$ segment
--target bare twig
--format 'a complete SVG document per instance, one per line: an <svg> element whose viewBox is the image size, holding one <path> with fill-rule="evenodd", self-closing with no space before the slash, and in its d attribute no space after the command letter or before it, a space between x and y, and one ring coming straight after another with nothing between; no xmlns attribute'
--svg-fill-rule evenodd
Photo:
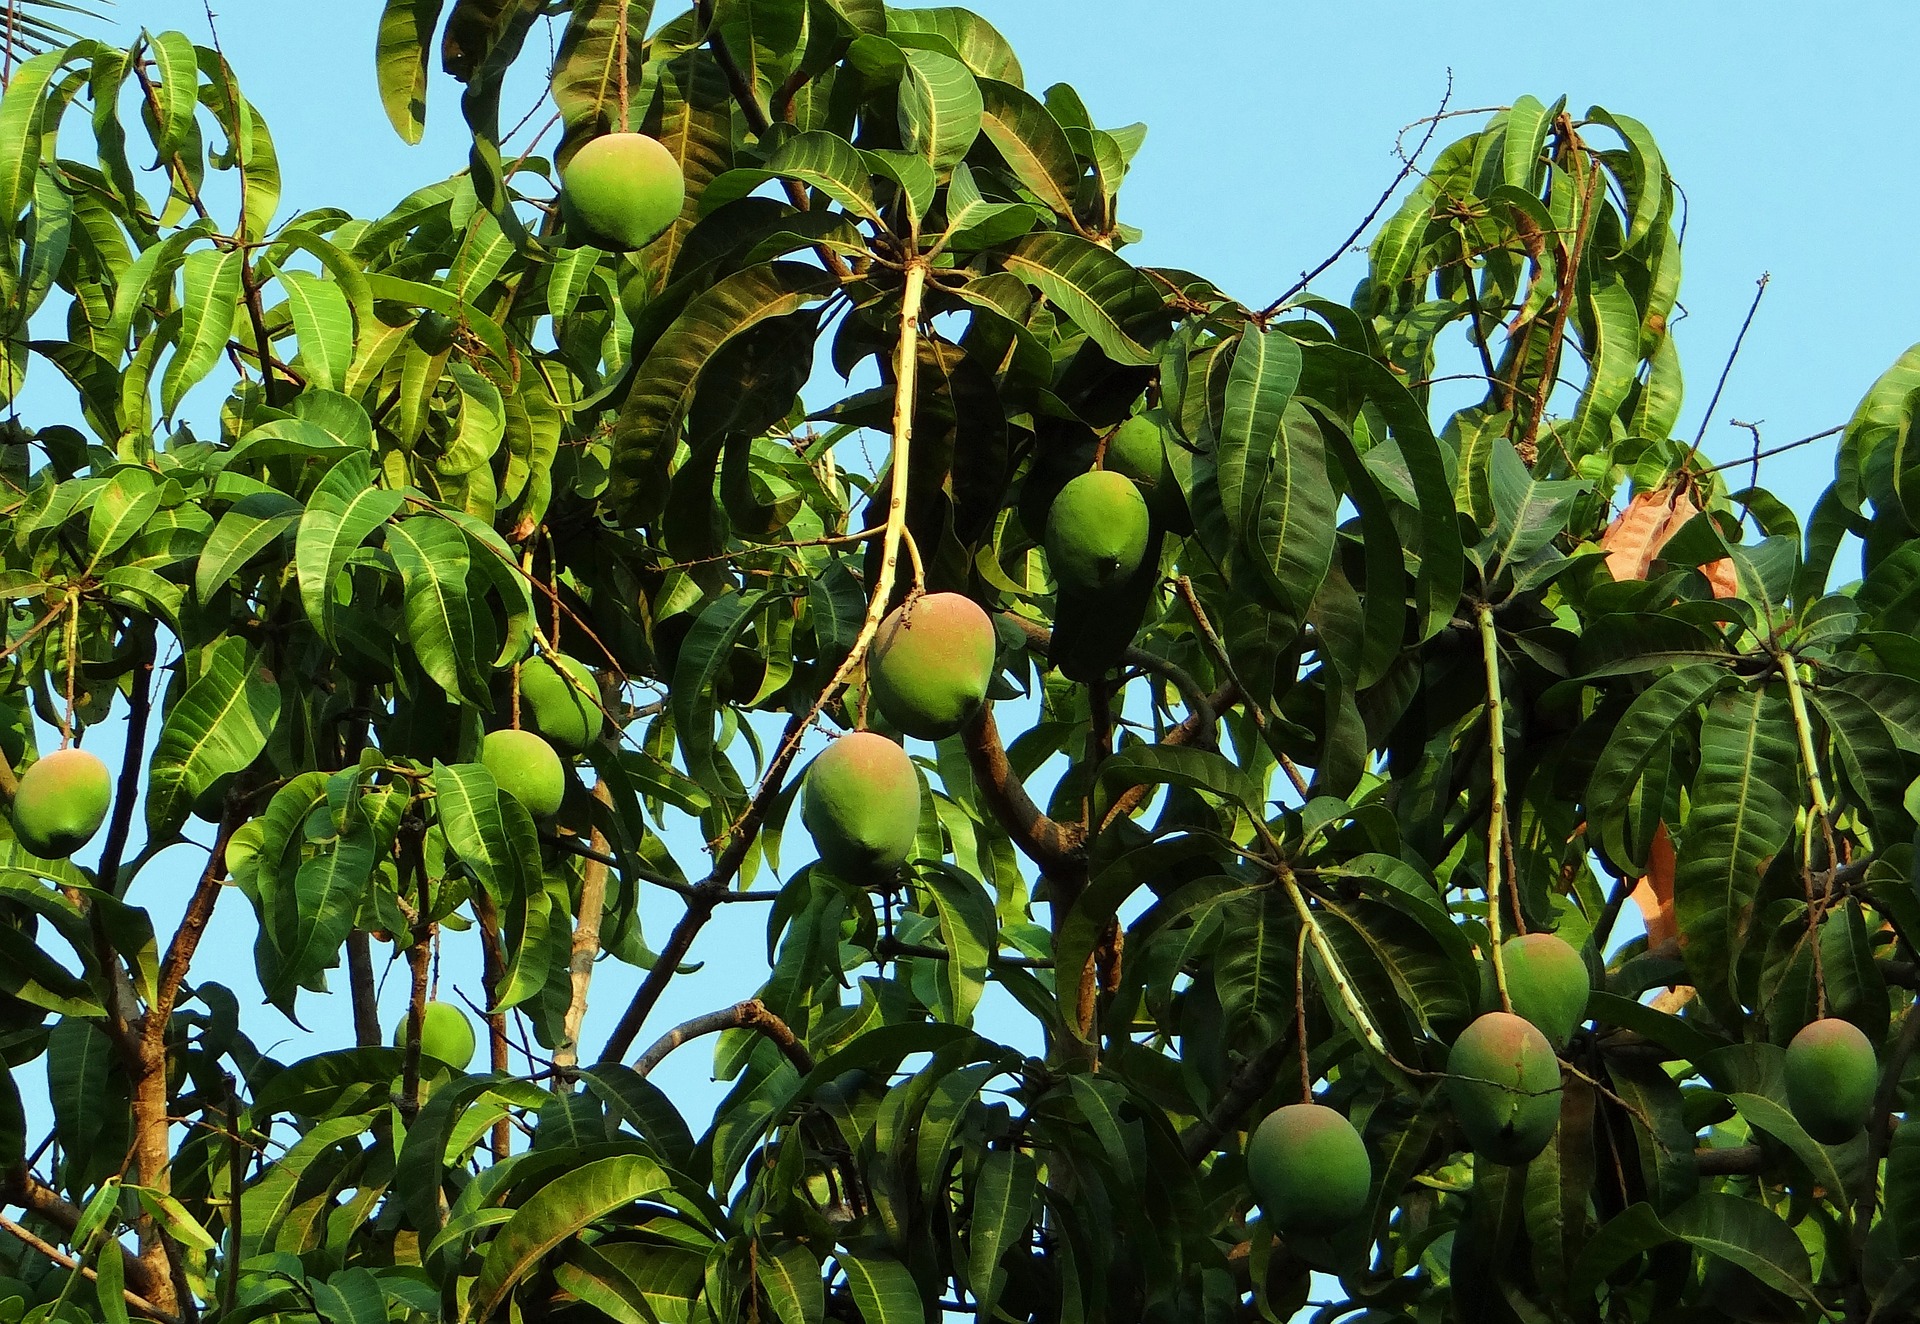
<svg viewBox="0 0 1920 1324"><path fill-rule="evenodd" d="M1453 75L1450 67L1446 75L1446 88L1441 99L1439 111L1427 118L1428 128L1412 157L1403 157L1404 164L1373 206L1353 230L1328 257L1311 270L1303 272L1295 284L1256 315L1255 322L1261 322L1276 315L1292 299L1348 252L1353 245L1373 222L1404 181L1416 169L1416 163L1431 141L1441 119L1445 118L1447 106L1453 90Z"/></svg>
<svg viewBox="0 0 1920 1324"><path fill-rule="evenodd" d="M1770 273L1764 272L1756 283L1756 291L1749 309L1732 346L1706 410L1701 421L1687 458L1688 466L1699 451L1728 379L1770 280Z"/></svg>
<svg viewBox="0 0 1920 1324"><path fill-rule="evenodd" d="M634 1071L644 1079L677 1047L694 1038L734 1028L752 1029L771 1040L803 1076L814 1068L813 1058L788 1025L755 997L730 1007L690 1019L664 1034L635 1062Z"/></svg>

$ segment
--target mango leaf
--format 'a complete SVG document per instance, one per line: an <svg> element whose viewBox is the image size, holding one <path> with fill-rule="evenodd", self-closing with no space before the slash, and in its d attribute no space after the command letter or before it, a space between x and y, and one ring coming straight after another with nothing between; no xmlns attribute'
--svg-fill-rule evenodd
<svg viewBox="0 0 1920 1324"><path fill-rule="evenodd" d="M202 549L195 572L195 594L203 602L207 601L253 557L286 534L300 519L301 507L298 501L275 491L252 492L238 500L223 514Z"/></svg>
<svg viewBox="0 0 1920 1324"><path fill-rule="evenodd" d="M618 1155L591 1162L560 1175L543 1186L522 1205L489 1244L472 1292L466 1319L490 1320L515 1285L536 1268L542 1257L590 1225L667 1188L669 1182L663 1170L651 1160L639 1155Z"/></svg>
<svg viewBox="0 0 1920 1324"><path fill-rule="evenodd" d="M485 709L489 703L481 673L468 586L469 560L466 535L455 525L425 514L392 524L385 533L385 545L401 572L408 636L424 671L455 700Z"/></svg>
<svg viewBox="0 0 1920 1324"><path fill-rule="evenodd" d="M331 639L335 577L345 568L348 558L403 505L402 493L374 487L370 461L364 453L354 454L336 464L317 487L302 516L296 540L295 557L302 603L310 621L323 637Z"/></svg>
<svg viewBox="0 0 1920 1324"><path fill-rule="evenodd" d="M984 1154L971 1188L972 1204L968 1227L968 1279L974 1294L979 1318L992 1319L1003 1276L998 1267L1002 1255L1020 1240L1030 1220L1038 1181L1038 1165L1033 1156L1015 1149L993 1149Z"/></svg>
<svg viewBox="0 0 1920 1324"><path fill-rule="evenodd" d="M146 815L150 835L161 840L180 829L197 797L207 791L218 778L243 770L262 752L279 719L283 691L275 678L265 671L260 654L241 636L225 636L203 655L198 675L166 713L150 766L146 797Z"/></svg>
<svg viewBox="0 0 1920 1324"><path fill-rule="evenodd" d="M1590 777L1586 799L1595 819L1589 824L1609 858L1624 868L1638 868L1644 861L1646 842L1632 843L1627 836L1629 799L1654 758L1663 750L1679 725L1691 718L1696 709L1733 681L1728 669L1709 663L1695 663L1670 672L1636 697L1618 722Z"/></svg>
<svg viewBox="0 0 1920 1324"><path fill-rule="evenodd" d="M633 126L617 123L619 29L624 22L628 31L626 75L631 94L644 86L646 46L641 39L649 24L654 0L578 0L573 6L553 64L552 89L554 101L570 131L583 124L603 125L611 131L623 131Z"/></svg>
<svg viewBox="0 0 1920 1324"><path fill-rule="evenodd" d="M938 177L942 176L964 157L982 129L983 96L971 72L959 60L930 50L908 48L903 51L907 73L900 85L898 119L905 149L926 161Z"/></svg>
<svg viewBox="0 0 1920 1324"><path fill-rule="evenodd" d="M1744 944L1751 906L1767 863L1791 841L1800 794L1795 734L1785 694L1766 686L1718 696L1710 705L1700 733L1700 771L1696 776L1675 872L1675 915L1685 937L1686 960L1705 996L1726 995L1733 962Z"/></svg>
<svg viewBox="0 0 1920 1324"><path fill-rule="evenodd" d="M1274 451L1284 448L1282 437L1283 419L1300 377L1302 358L1297 341L1280 331L1261 332L1249 326L1241 334L1231 360L1213 465L1219 503L1225 517L1228 546L1238 546L1248 538L1254 510Z"/></svg>
<svg viewBox="0 0 1920 1324"><path fill-rule="evenodd" d="M613 464L616 496L631 504L637 513L655 513L664 505L667 469L703 367L731 339L766 319L791 313L824 297L833 286L833 278L821 269L796 262L773 262L730 275L694 299L654 345L636 370L632 386L613 433Z"/></svg>
<svg viewBox="0 0 1920 1324"><path fill-rule="evenodd" d="M288 296L288 308L295 327L299 358L309 382L336 390L342 389L354 355L354 319L347 295L338 284L302 271L282 271L278 277Z"/></svg>
<svg viewBox="0 0 1920 1324"><path fill-rule="evenodd" d="M182 261L181 338L161 382L161 414L171 417L188 390L206 377L225 351L233 330L242 293L242 270L248 258L241 248L193 250Z"/></svg>
<svg viewBox="0 0 1920 1324"><path fill-rule="evenodd" d="M978 879L941 860L916 870L916 879L930 895L947 959L938 963L947 1010L955 1024L968 1025L987 983L990 961L999 944L993 902Z"/></svg>
<svg viewBox="0 0 1920 1324"><path fill-rule="evenodd" d="M844 1273L857 1310L865 1324L920 1324L927 1317L920 1293L912 1275L905 1265L894 1259L840 1252L834 1257Z"/></svg>
<svg viewBox="0 0 1920 1324"><path fill-rule="evenodd" d="M1021 240L1004 258L1005 267L1031 284L1054 303L1116 363L1142 367L1157 361L1159 345L1167 333L1165 302L1150 279L1108 249L1075 235L1044 231Z"/></svg>
<svg viewBox="0 0 1920 1324"><path fill-rule="evenodd" d="M405 143L418 145L425 132L429 47L445 0L387 0L379 22L375 57L377 85L389 122Z"/></svg>
<svg viewBox="0 0 1920 1324"><path fill-rule="evenodd" d="M977 84L982 98L981 129L1005 161L1019 183L1056 214L1073 223L1073 206L1083 172L1068 136L1044 105L1018 86L984 78Z"/></svg>

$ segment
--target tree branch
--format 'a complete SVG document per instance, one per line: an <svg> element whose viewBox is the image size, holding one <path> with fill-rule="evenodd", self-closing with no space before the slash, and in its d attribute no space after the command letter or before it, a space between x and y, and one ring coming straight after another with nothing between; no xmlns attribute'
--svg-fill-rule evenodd
<svg viewBox="0 0 1920 1324"><path fill-rule="evenodd" d="M61 1267L78 1272L90 1281L99 1281L96 1270L69 1256L13 1220L0 1216L0 1228ZM176 1317L129 1289L123 1288L122 1295L127 1304L144 1315L167 1324L177 1324Z"/></svg>
<svg viewBox="0 0 1920 1324"><path fill-rule="evenodd" d="M570 944L569 971L571 990L569 1003L564 1019L564 1040L555 1051L555 1065L563 1071L577 1066L579 1036L587 1009L589 990L595 961L600 952L600 929L605 900L608 866L600 860L589 858L583 870L577 920ZM612 812L611 792L604 782L597 782L592 791L593 799ZM592 846L604 856L608 843L599 826L592 828Z"/></svg>
<svg viewBox="0 0 1920 1324"><path fill-rule="evenodd" d="M1127 666L1162 677L1178 689L1189 714L1195 717L1210 743L1216 719L1208 694L1191 673L1176 663L1136 647L1130 646L1122 653L1122 662ZM1050 650L1053 633L1040 623L1012 612L996 613L996 619L1007 622L1020 630L1043 652Z"/></svg>
<svg viewBox="0 0 1920 1324"><path fill-rule="evenodd" d="M731 1007L690 1019L664 1034L636 1062L634 1070L644 1079L675 1049L693 1038L734 1028L752 1029L773 1041L802 1075L813 1070L814 1061L810 1053L780 1017L755 998L740 1002Z"/></svg>
<svg viewBox="0 0 1920 1324"><path fill-rule="evenodd" d="M1065 825L1049 817L1034 803L1008 760L993 714L993 705L987 702L960 732L983 801L1017 846L1050 881L1076 886L1085 878L1084 830L1076 825Z"/></svg>
<svg viewBox="0 0 1920 1324"><path fill-rule="evenodd" d="M5 1190L6 1201L47 1220L71 1233L78 1225L83 1211L66 1200L23 1166L14 1170L7 1180ZM121 1251L126 1280L144 1294L154 1291L149 1266L130 1250L122 1247Z"/></svg>

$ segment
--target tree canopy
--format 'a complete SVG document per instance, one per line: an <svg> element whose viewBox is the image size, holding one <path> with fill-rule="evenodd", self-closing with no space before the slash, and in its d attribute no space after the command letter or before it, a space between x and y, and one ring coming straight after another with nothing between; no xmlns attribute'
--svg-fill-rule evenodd
<svg viewBox="0 0 1920 1324"><path fill-rule="evenodd" d="M462 83L471 165L374 217L282 210L274 139L219 50L176 32L54 46L12 69L0 108L0 396L57 373L71 415L8 418L0 452L0 798L1 1170L0 1319L378 1321L1178 1321L1316 1319L1901 1319L1920 1299L1920 1128L1908 1128L1920 982L1920 552L1908 455L1920 345L1868 386L1817 500L1781 499L1677 437L1677 191L1650 129L1621 112L1523 95L1423 161L1345 299L1301 286L1253 308L1191 271L1133 263L1120 195L1145 126L1099 127L1071 87L1027 88L1015 51L978 15L857 0L709 0L656 16L649 0L388 0L370 41L393 128L419 140L433 61ZM584 144L624 132L663 143L686 185L679 217L637 250L596 247L557 189ZM352 1044L256 1046L250 997L194 971L214 907L252 908L259 993L292 1018L352 1020ZM672 1027L654 1013L689 962L763 958L702 943L718 910L763 907L766 978L756 997ZM500 124L502 84L547 58L554 121L523 149ZM725 1100L695 1117L647 1077L670 1052L711 1051ZM180 927L149 915L163 850L212 839ZM436 989L442 947L483 966L482 1033ZM53 753L121 745L108 806ZM402 1025L380 1024L373 973L384 957L411 978ZM632 992L609 1043L580 1043L587 1002ZM669 931L642 931L642 897L681 903ZM29 1135L23 1099L45 1096L53 1133ZM935 644L886 670L917 620ZM1648 935L1616 941L1630 898Z"/></svg>

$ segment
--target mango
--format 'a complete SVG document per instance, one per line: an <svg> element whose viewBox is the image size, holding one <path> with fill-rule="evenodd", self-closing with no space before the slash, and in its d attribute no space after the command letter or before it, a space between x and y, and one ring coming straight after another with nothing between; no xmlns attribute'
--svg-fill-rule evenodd
<svg viewBox="0 0 1920 1324"><path fill-rule="evenodd" d="M510 729L490 732L483 739L481 759L499 786L520 802L535 819L545 819L557 812L564 797L565 777L564 766L552 746L531 731Z"/></svg>
<svg viewBox="0 0 1920 1324"><path fill-rule="evenodd" d="M1589 971L1579 952L1560 938L1548 933L1532 933L1507 940L1500 949L1512 1011L1534 1025L1556 1049L1565 1047L1580 1024L1586 1019L1586 1007L1591 990Z"/></svg>
<svg viewBox="0 0 1920 1324"><path fill-rule="evenodd" d="M1115 587L1130 577L1141 563L1147 548L1151 525L1147 505L1134 481L1108 468L1082 474L1069 481L1056 496L1048 514L1044 541L1054 578L1063 588L1094 591Z"/></svg>
<svg viewBox="0 0 1920 1324"><path fill-rule="evenodd" d="M20 844L33 855L45 859L67 858L86 844L104 823L112 801L112 775L103 761L93 754L74 747L50 753L28 767L20 776L12 807L13 826Z"/></svg>
<svg viewBox="0 0 1920 1324"><path fill-rule="evenodd" d="M888 721L908 736L935 741L957 732L982 706L993 675L996 652L995 629L986 612L968 597L955 593L935 593L916 598L896 609L882 621L868 659L868 676L873 698Z"/></svg>
<svg viewBox="0 0 1920 1324"><path fill-rule="evenodd" d="M680 164L667 148L651 137L635 133L609 133L586 142L562 169L562 207L567 218L593 246L617 250L639 249L661 234L680 216L685 202L685 178Z"/></svg>
<svg viewBox="0 0 1920 1324"><path fill-rule="evenodd" d="M1559 1120L1561 1089L1560 1067L1551 1045L1538 1028L1518 1015L1495 1011L1475 1019L1460 1035L1449 1053L1447 1088L1455 1113L1476 1155L1508 1166L1525 1163L1541 1152L1554 1136Z"/></svg>
<svg viewBox="0 0 1920 1324"><path fill-rule="evenodd" d="M1107 437L1102 468L1119 473L1132 480L1141 491L1151 514L1165 527L1182 534L1192 530L1184 496L1170 465L1166 448L1167 423L1161 410L1153 409L1128 418Z"/></svg>
<svg viewBox="0 0 1920 1324"><path fill-rule="evenodd" d="M598 704L600 689L592 671L582 663L563 654L543 654L524 663L520 669L521 718L523 725L537 733L560 751L574 756L583 752L601 731L604 716Z"/></svg>
<svg viewBox="0 0 1920 1324"><path fill-rule="evenodd" d="M1344 1115L1321 1104L1300 1104L1281 1107L1262 1120L1249 1139L1246 1154L1249 1183L1266 1218L1282 1232L1327 1236L1356 1220L1368 1207L1372 1178L1371 1161L1363 1139Z"/></svg>
<svg viewBox="0 0 1920 1324"><path fill-rule="evenodd" d="M802 819L827 867L853 881L892 874L905 864L914 846L920 818L921 797L917 773L904 750L890 739L870 732L854 732L838 738L809 768L803 784Z"/></svg>
<svg viewBox="0 0 1920 1324"><path fill-rule="evenodd" d="M1844 1019L1826 1018L1807 1024L1789 1043L1784 1064L1789 1107L1807 1133L1822 1144L1842 1144L1860 1131L1865 1124L1878 1084L1878 1063L1872 1043L1862 1031Z"/></svg>
<svg viewBox="0 0 1920 1324"><path fill-rule="evenodd" d="M464 1071L471 1065L477 1046L475 1031L466 1015L455 1005L436 1000L425 1003L420 1056L446 1065L456 1071ZM409 1019L403 1014L393 1033L393 1047L407 1048Z"/></svg>

